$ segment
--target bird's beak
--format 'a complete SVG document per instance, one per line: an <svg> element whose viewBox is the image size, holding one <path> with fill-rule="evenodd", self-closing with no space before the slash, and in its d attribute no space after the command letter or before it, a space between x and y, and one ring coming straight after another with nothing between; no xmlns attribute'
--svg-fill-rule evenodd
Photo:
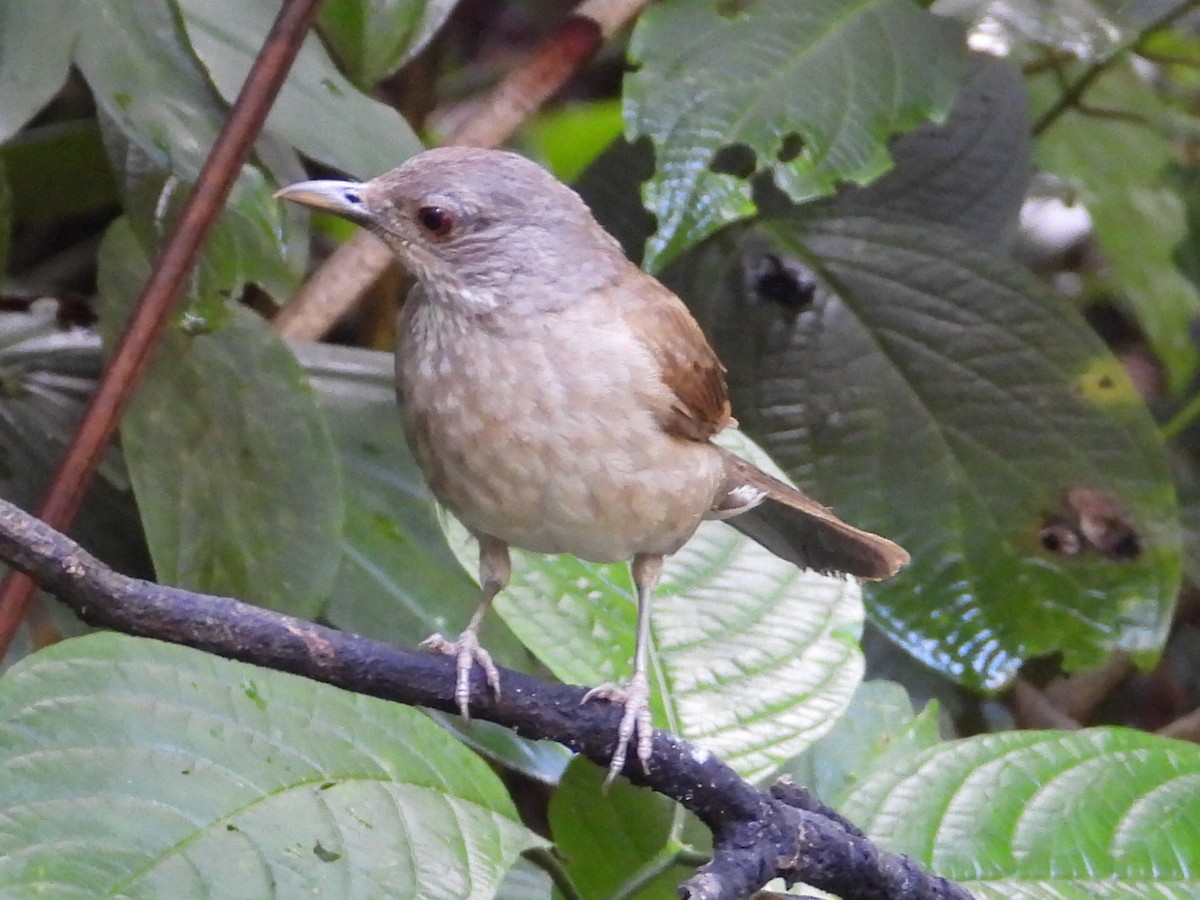
<svg viewBox="0 0 1200 900"><path fill-rule="evenodd" d="M365 186L360 182L327 180L312 180L292 184L277 191L274 196L334 214L363 225L371 223L375 217L366 205L363 191Z"/></svg>

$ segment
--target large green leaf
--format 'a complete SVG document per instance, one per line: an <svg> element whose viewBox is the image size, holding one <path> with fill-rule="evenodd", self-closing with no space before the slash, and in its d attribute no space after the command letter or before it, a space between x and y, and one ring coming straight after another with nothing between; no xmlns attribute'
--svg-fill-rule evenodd
<svg viewBox="0 0 1200 900"><path fill-rule="evenodd" d="M0 683L0 891L5 897L290 897L491 898L505 870L522 850L540 843L519 821L504 787L484 763L417 711L298 678L155 642L107 634L62 643L14 668Z"/></svg>
<svg viewBox="0 0 1200 900"><path fill-rule="evenodd" d="M992 45L1006 51L1021 43L1042 45L1066 52L1082 59L1097 59L1118 50L1121 42L1129 35L1131 20L1153 14L1159 5L1126 3L1119 0L1092 0L937 0L930 6L935 13L955 17L975 27Z"/></svg>
<svg viewBox="0 0 1200 900"><path fill-rule="evenodd" d="M21 506L31 506L44 487L44 482L69 438L99 375L102 361L96 337L82 329L62 329L56 321L57 303L48 299L34 304L27 312L0 312L0 495ZM115 452L110 451L101 463L102 480L119 487L127 486L126 478Z"/></svg>
<svg viewBox="0 0 1200 900"><path fill-rule="evenodd" d="M1193 744L1120 729L1100 729L1066 733L1025 732L990 735L943 744L901 761L879 767L865 779L842 806L842 811L887 849L909 854L944 876L959 880L980 900L1130 898L1194 898L1200 894L1200 749Z"/></svg>
<svg viewBox="0 0 1200 900"><path fill-rule="evenodd" d="M196 178L221 127L223 112L217 96L204 78L180 30L172 5L166 0L99 0L83 5L75 4L62 20L63 30L78 29L74 57L99 107L121 132L159 167L190 183Z"/></svg>
<svg viewBox="0 0 1200 900"><path fill-rule="evenodd" d="M0 496L23 509L35 509L44 493L94 389L102 364L99 338L89 330L62 326L58 321L59 303L46 297L24 311L0 312ZM141 577L152 577L152 568L141 533L141 523L120 454L111 446L101 459L97 477L93 481L69 533L85 547L119 571ZM46 595L42 610L49 613L61 634L78 634L86 628L71 611ZM5 664L13 664L33 649L36 638L27 628L19 630L5 657Z"/></svg>
<svg viewBox="0 0 1200 900"><path fill-rule="evenodd" d="M1114 647L1152 658L1164 641L1180 576L1179 520L1163 447L1149 415L1119 364L1075 311L1016 266L931 223L811 211L728 232L709 242L675 269L673 283L688 298L728 366L736 416L800 484L851 521L898 540L914 558L899 577L870 588L872 618L910 652L963 684L996 689L1007 683L1028 657L1062 650L1070 667L1099 663ZM1108 556L1085 543L1056 553L1042 530L1074 515L1067 491L1096 491L1134 536Z"/></svg>
<svg viewBox="0 0 1200 900"><path fill-rule="evenodd" d="M102 0L79 7L74 21L82 27L75 56L96 100L111 163L123 198L125 211L147 250L152 254L170 229L225 120L227 110L197 62L178 23L173 7L164 0L133 3L128 0ZM275 295L286 295L297 283L307 257L299 251L295 223L271 197L271 185L258 167L244 165L207 246L196 279L198 295L215 300L216 309L198 307L193 313L202 317L219 317L222 297L239 296L247 281L263 284ZM145 90L152 79L155 90Z"/></svg>
<svg viewBox="0 0 1200 900"><path fill-rule="evenodd" d="M955 228L977 242L990 247L1007 248L1013 244L1032 172L1029 106L1021 70L1012 61L974 53L968 58L969 76L944 124L927 123L895 140L889 148L896 164L887 174L865 187L846 187L835 199L839 210L922 218Z"/></svg>
<svg viewBox="0 0 1200 900"><path fill-rule="evenodd" d="M747 171L770 172L779 186L795 201L830 194L839 182L866 182L888 169L887 136L948 113L962 76L962 37L957 25L926 13L909 0L833 0L823 3L765 0L749 4L722 3L717 0L673 0L652 5L640 18L628 51L639 68L627 81L625 92L627 136L648 136L655 145L657 172L644 191L647 207L658 217L658 230L647 244L646 265L656 267L725 224L751 215L755 211ZM751 152L747 164L722 165L717 152L737 145Z"/></svg>
<svg viewBox="0 0 1200 900"><path fill-rule="evenodd" d="M1200 289L1179 270L1175 250L1189 238L1187 211L1177 184L1172 183L1172 169L1177 147L1171 135L1157 128L1166 112L1163 99L1129 67L1114 66L1092 84L1085 97L1089 107L1138 114L1139 120L1067 112L1037 139L1036 156L1042 168L1065 179L1092 216L1097 240L1107 262L1120 300L1126 302L1166 370L1172 390L1179 391L1187 385L1200 359L1188 325L1200 315ZM1059 86L1043 79L1037 92L1045 102L1059 93Z"/></svg>
<svg viewBox="0 0 1200 900"><path fill-rule="evenodd" d="M326 0L320 11L321 29L351 80L363 91L369 91L382 79L398 69L431 39L457 4L457 0Z"/></svg>
<svg viewBox="0 0 1200 900"><path fill-rule="evenodd" d="M1031 175L1032 140L1029 134L1029 106L1020 69L1010 61L975 53L968 57L968 77L944 123L927 123L891 142L890 151L896 165L884 175L865 187L845 186L834 200L839 210L917 217L955 228L967 236L990 247L1008 247L1013 242ZM579 177L575 185L606 230L617 237L628 256L638 262L656 223L642 204L636 186L654 173L653 149L649 142L634 144L616 140ZM777 190L756 195L761 215L773 215L796 208L789 198Z"/></svg>
<svg viewBox="0 0 1200 900"><path fill-rule="evenodd" d="M334 65L314 35L305 42L267 120L267 127L304 153L362 179L382 173L422 149L419 140L397 112L356 90ZM280 7L276 0L178 0L190 41L217 89L229 103L235 99Z"/></svg>
<svg viewBox="0 0 1200 900"><path fill-rule="evenodd" d="M231 307L226 322L215 332L194 333L177 326L168 330L122 422L122 443L158 576L165 583L232 596L306 616L316 615L326 601L338 564L343 515L340 474L329 433L307 380L289 350L258 316L241 307ZM100 321L111 346L147 274L149 265L125 219L111 227L101 250L100 293L104 300Z"/></svg>
<svg viewBox="0 0 1200 900"><path fill-rule="evenodd" d="M547 872L542 868L536 865L527 857L521 857L507 873L497 889L494 900L554 900L553 884Z"/></svg>
<svg viewBox="0 0 1200 900"><path fill-rule="evenodd" d="M6 141L22 127L61 89L69 73L72 45L75 36L71 20L73 11L79 5L68 0L40 0L36 3L6 0L0 4L0 143Z"/></svg>
<svg viewBox="0 0 1200 900"><path fill-rule="evenodd" d="M851 581L798 570L722 523L707 522L667 564L652 616L651 678L655 685L652 707L656 723L704 746L749 778L762 778L825 732L847 704L862 674L862 660L857 643L862 621L859 587ZM587 685L617 681L629 675L635 644L636 603L625 565L594 566L567 555L555 557L514 551L513 578L495 605L507 624L536 656L561 680ZM745 437L734 431L723 436L721 443L763 468L778 471ZM476 569L476 546L457 523L449 522L452 545L471 572Z"/></svg>
<svg viewBox="0 0 1200 900"><path fill-rule="evenodd" d="M568 768L550 803L548 817L555 848L570 879L583 897L635 896L641 900L673 900L678 897L677 885L693 873L692 867L670 864L669 860L680 848L679 838L672 831L679 809L665 797L621 780L606 791L603 787L604 771L578 756ZM634 894L618 894L640 872L647 873Z"/></svg>
<svg viewBox="0 0 1200 900"><path fill-rule="evenodd" d="M784 767L784 773L811 791L823 802L836 806L871 773L940 743L936 704L930 704L920 715L914 715L911 700L902 685L885 681L867 681L860 684L849 707L829 732Z"/></svg>

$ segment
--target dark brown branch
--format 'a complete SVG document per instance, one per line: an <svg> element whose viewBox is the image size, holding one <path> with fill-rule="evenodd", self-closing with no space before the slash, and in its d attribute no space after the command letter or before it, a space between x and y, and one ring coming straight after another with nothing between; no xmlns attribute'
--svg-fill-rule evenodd
<svg viewBox="0 0 1200 900"><path fill-rule="evenodd" d="M149 363L151 349L156 345L187 283L187 279L245 161L319 6L319 0L288 0L283 5L180 214L179 219L156 262L118 344L77 427L40 506L39 516L57 528L67 528L73 520L123 411ZM0 586L0 654L2 658L33 597L33 582L12 572Z"/></svg>
<svg viewBox="0 0 1200 900"><path fill-rule="evenodd" d="M308 678L378 698L454 713L455 662L448 657L413 652L221 597L199 594L123 576L109 569L69 539L13 505L0 500L0 558L30 575L89 623L138 636L158 639ZM779 783L768 794L751 786L715 756L664 731L654 732L652 771L644 773L633 758L624 773L629 779L672 798L696 814L714 833L714 858L681 887L681 896L690 900L740 900L776 877L813 885L851 900L906 900L920 898L969 898L967 891L937 876L926 875L910 858L880 851L856 828L797 787ZM581 704L584 688L546 683L517 672L502 672L503 698L492 698L477 669L471 713L528 737L557 741L603 766L609 764L621 709L609 703Z"/></svg>

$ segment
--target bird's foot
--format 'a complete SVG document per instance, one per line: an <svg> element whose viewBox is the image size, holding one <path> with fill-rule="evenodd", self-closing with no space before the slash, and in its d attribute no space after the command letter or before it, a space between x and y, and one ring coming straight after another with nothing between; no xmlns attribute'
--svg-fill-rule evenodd
<svg viewBox="0 0 1200 900"><path fill-rule="evenodd" d="M630 740L636 736L636 754L641 763L644 772L648 772L652 749L653 727L649 706L649 686L645 673L635 673L626 686L607 683L587 691L583 699L583 704L597 698L624 705L624 709L618 730L617 742L604 784L607 789L624 768Z"/></svg>
<svg viewBox="0 0 1200 900"><path fill-rule="evenodd" d="M464 720L470 721L469 703L471 691L470 678L472 667L477 663L484 672L487 683L494 696L499 699L501 693L499 672L490 655L479 643L478 635L469 628L455 640L449 640L439 633L435 633L420 643L420 648L455 657L457 674L454 697Z"/></svg>

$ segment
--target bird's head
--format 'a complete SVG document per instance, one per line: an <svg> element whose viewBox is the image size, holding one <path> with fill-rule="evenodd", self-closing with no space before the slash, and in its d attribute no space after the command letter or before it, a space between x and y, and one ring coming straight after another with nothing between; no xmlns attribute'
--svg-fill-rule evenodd
<svg viewBox="0 0 1200 900"><path fill-rule="evenodd" d="M518 298L562 293L568 282L574 292L603 284L625 260L616 241L599 226L580 197L538 165L518 155L502 151L449 147L424 151L392 170L367 182L321 180L301 182L281 189L275 196L339 215L366 228L383 240L432 294L462 294L481 305L511 305Z"/></svg>

